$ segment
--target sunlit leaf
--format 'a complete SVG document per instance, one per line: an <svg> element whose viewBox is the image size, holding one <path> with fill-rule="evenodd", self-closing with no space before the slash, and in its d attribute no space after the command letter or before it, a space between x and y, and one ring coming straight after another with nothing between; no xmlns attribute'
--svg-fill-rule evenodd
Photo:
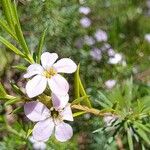
<svg viewBox="0 0 150 150"><path fill-rule="evenodd" d="M19 42L22 47L22 48L27 56L28 55L30 54L30 53L27 45L22 32L21 28L17 25L15 25L15 29L17 38L18 38Z"/></svg>
<svg viewBox="0 0 150 150"><path fill-rule="evenodd" d="M74 79L74 86L75 94L75 98L80 98L78 97L82 96L80 97L87 96L86 92L81 81L79 74L79 67L81 66L78 65L77 71L76 71ZM88 97L84 99L85 100L80 103L83 104L84 104L84 105L89 107L90 108L91 108L91 104L89 98Z"/></svg>
<svg viewBox="0 0 150 150"><path fill-rule="evenodd" d="M34 129L28 129L26 137L27 138L30 136L33 130Z"/></svg>
<svg viewBox="0 0 150 150"><path fill-rule="evenodd" d="M0 22L0 26L8 33L16 40L18 40L14 32L12 32L12 31L7 25L4 20L1 19Z"/></svg>
<svg viewBox="0 0 150 150"><path fill-rule="evenodd" d="M134 150L133 141L132 137L133 139L130 127L129 128L126 122L125 124L125 128L127 132L127 136L129 147L130 150Z"/></svg>
<svg viewBox="0 0 150 150"><path fill-rule="evenodd" d="M98 104L104 108L109 108L109 105L99 100L95 100Z"/></svg>
<svg viewBox="0 0 150 150"><path fill-rule="evenodd" d="M37 63L40 63L41 53L42 55L42 50L44 43L47 29L45 29L40 39L37 52Z"/></svg>
<svg viewBox="0 0 150 150"><path fill-rule="evenodd" d="M100 95L98 95L100 99L101 100L105 103L110 107L112 107L112 103L103 93L99 91L98 94Z"/></svg>
<svg viewBox="0 0 150 150"><path fill-rule="evenodd" d="M81 111L79 112L73 113L73 117L76 117L86 113L85 111Z"/></svg>
<svg viewBox="0 0 150 150"><path fill-rule="evenodd" d="M11 4L10 0L2 0L2 4L5 16L8 24L11 28L13 31L14 27L14 23L11 15L12 10L11 9Z"/></svg>
<svg viewBox="0 0 150 150"><path fill-rule="evenodd" d="M23 100L16 98L12 98L14 99L11 99L6 102L5 101L5 106L11 105L18 102L22 101Z"/></svg>
<svg viewBox="0 0 150 150"><path fill-rule="evenodd" d="M12 88L15 93L16 91L16 94L18 94L22 96L25 94L21 91L21 90L15 83L11 82L10 83Z"/></svg>
<svg viewBox="0 0 150 150"><path fill-rule="evenodd" d="M0 42L2 43L12 51L18 55L23 56L24 58L24 54L17 48L5 39L4 38L0 36Z"/></svg>
<svg viewBox="0 0 150 150"><path fill-rule="evenodd" d="M74 89L75 97L76 99L80 97L79 84L79 79L80 81L79 76L80 64L79 64L74 76Z"/></svg>
<svg viewBox="0 0 150 150"><path fill-rule="evenodd" d="M26 67L22 65L18 65L16 66L12 66L12 68L22 71L26 71L27 67Z"/></svg>
<svg viewBox="0 0 150 150"><path fill-rule="evenodd" d="M80 97L74 100L71 104L77 104L81 102L85 99L89 97L87 94L86 96Z"/></svg>
<svg viewBox="0 0 150 150"><path fill-rule="evenodd" d="M145 134L145 130L144 132L143 130L138 128L136 131L141 138L146 142L148 142L146 143L150 145L150 140L146 133Z"/></svg>
<svg viewBox="0 0 150 150"><path fill-rule="evenodd" d="M131 105L132 98L133 86L133 80L131 77L131 79L126 81L124 84L124 96L128 106L129 108Z"/></svg>
<svg viewBox="0 0 150 150"><path fill-rule="evenodd" d="M21 107L18 107L12 111L12 114L15 114L23 112L23 107L19 106Z"/></svg>
<svg viewBox="0 0 150 150"><path fill-rule="evenodd" d="M5 97L7 94L2 84L0 82L0 97Z"/></svg>

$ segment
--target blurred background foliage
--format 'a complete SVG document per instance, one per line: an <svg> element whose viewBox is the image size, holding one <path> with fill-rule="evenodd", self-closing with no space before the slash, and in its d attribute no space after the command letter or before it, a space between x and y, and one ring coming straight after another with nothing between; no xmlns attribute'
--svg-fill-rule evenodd
<svg viewBox="0 0 150 150"><path fill-rule="evenodd" d="M44 50L51 52L57 52L62 57L70 57L78 63L80 63L80 74L88 93L91 97L93 105L101 110L102 106L97 102L101 102L102 98L100 96L99 91L103 91L112 100L116 100L118 97L116 89L123 94L121 86L124 86L124 82L132 76L134 84L134 93L131 104L134 106L134 101L150 95L150 70L149 66L150 62L150 41L148 41L144 38L146 34L150 33L150 21L148 0L105 0L56 0L18 0L18 10L22 27L28 44L33 53L36 51L38 45L38 41L43 31L47 28L47 32ZM52 138L48 143L48 149L72 149L94 149L98 150L99 148L108 150L117 149L118 145L115 141L118 139L111 139L108 133L101 129L106 125L103 119L101 119L89 114L86 114L82 116L75 118L74 127L74 136L72 140L66 143L62 144L59 143ZM0 71L1 81L10 93L13 93L10 89L9 82L10 79L24 86L22 79L20 78L21 74L15 71L12 66L22 61L11 53L0 43L0 61L1 59ZM14 135L5 132L0 135L0 149L4 150L21 149L32 149L31 142L22 144L22 139ZM122 57L121 63L113 64L109 63L110 57L107 50L111 48ZM95 32L100 29L106 32L108 39L102 42L96 41ZM89 27L84 27L81 23L81 18L87 17L90 19L91 23ZM94 48L101 50L100 59L95 59L91 54ZM110 89L105 83L110 79L115 81L117 84L116 88ZM80 7L90 7L90 14L85 15L79 12ZM10 40L12 39L0 28L0 35ZM84 39L87 37L92 37L94 42L91 44ZM3 120L3 114L8 112L1 107L1 123ZM14 126L19 132L22 128L26 131L25 127L21 127L14 123ZM124 149L128 149L128 145L126 140L123 140ZM3 13L1 7L1 0L0 1L0 17L3 17ZM143 100L148 106L150 100L148 96L147 100ZM22 117L17 116L19 122L22 122ZM100 129L100 132L93 133L94 130ZM3 126L3 122L0 127L1 133L2 131L1 126ZM128 99L123 98L123 102ZM139 145L136 143L135 148Z"/></svg>

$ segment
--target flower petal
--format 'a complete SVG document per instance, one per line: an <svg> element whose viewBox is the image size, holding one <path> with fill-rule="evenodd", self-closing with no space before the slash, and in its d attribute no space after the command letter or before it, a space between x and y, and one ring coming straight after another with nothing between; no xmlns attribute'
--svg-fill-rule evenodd
<svg viewBox="0 0 150 150"><path fill-rule="evenodd" d="M57 95L64 95L64 96L68 93L69 89L69 85L66 79L60 75L58 74L54 76L49 79L48 78L48 83L51 90L51 91Z"/></svg>
<svg viewBox="0 0 150 150"><path fill-rule="evenodd" d="M30 142L33 143L38 142L32 137L34 136L30 136L29 139Z"/></svg>
<svg viewBox="0 0 150 150"><path fill-rule="evenodd" d="M43 142L37 142L33 144L33 149L36 150L46 150L46 144Z"/></svg>
<svg viewBox="0 0 150 150"><path fill-rule="evenodd" d="M41 61L42 65L45 69L49 69L54 63L58 58L58 55L55 53L44 52L41 56Z"/></svg>
<svg viewBox="0 0 150 150"><path fill-rule="evenodd" d="M28 118L32 121L37 122L35 121L40 121L44 120L49 117L50 113L48 108L43 104L41 102L33 101L31 102L29 102L24 105L24 108L25 114L27 117Z"/></svg>
<svg viewBox="0 0 150 150"><path fill-rule="evenodd" d="M56 70L57 72L62 73L72 73L76 71L77 67L77 66L71 59L67 58L62 58L64 59L61 59L54 64L53 66Z"/></svg>
<svg viewBox="0 0 150 150"><path fill-rule="evenodd" d="M73 129L72 128L69 124L63 122L59 124L58 124L55 129L55 135L56 139L60 141L60 142L64 142L68 140L72 137L73 133Z"/></svg>
<svg viewBox="0 0 150 150"><path fill-rule="evenodd" d="M53 105L56 110L61 109L63 109L67 104L69 100L69 95L67 94L64 96L56 95L53 93L51 94L52 98Z"/></svg>
<svg viewBox="0 0 150 150"><path fill-rule="evenodd" d="M29 78L33 76L38 74L42 74L43 72L44 71L42 66L38 64L33 64L31 65L27 68L27 72L28 73L24 74L24 78Z"/></svg>
<svg viewBox="0 0 150 150"><path fill-rule="evenodd" d="M32 78L32 79L28 81L26 85L26 89L27 95L31 98L32 98L41 94L42 92L43 94L43 92L46 88L47 84L47 80L44 76L38 75L36 75L36 76Z"/></svg>
<svg viewBox="0 0 150 150"><path fill-rule="evenodd" d="M33 129L33 136L35 140L44 142L48 140L52 133L54 128L54 121L53 123L52 119L46 119L48 120L41 121L37 123L36 124Z"/></svg>
<svg viewBox="0 0 150 150"><path fill-rule="evenodd" d="M61 113L60 111L60 115L61 115L63 120L73 121L73 118L72 111L69 103L64 109Z"/></svg>

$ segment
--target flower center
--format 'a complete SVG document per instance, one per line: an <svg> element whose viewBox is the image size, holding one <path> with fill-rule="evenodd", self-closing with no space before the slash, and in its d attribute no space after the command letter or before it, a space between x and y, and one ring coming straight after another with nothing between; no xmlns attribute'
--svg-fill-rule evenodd
<svg viewBox="0 0 150 150"><path fill-rule="evenodd" d="M51 68L49 70L45 70L43 74L46 78L50 78L58 73L57 72L55 69Z"/></svg>
<svg viewBox="0 0 150 150"><path fill-rule="evenodd" d="M55 110L56 109L52 107L50 110L51 114L51 116L55 124L56 125L57 125L63 121L63 120L62 116L61 116L59 111Z"/></svg>
<svg viewBox="0 0 150 150"><path fill-rule="evenodd" d="M59 116L59 112L54 109L51 111L51 116L54 118L58 118Z"/></svg>

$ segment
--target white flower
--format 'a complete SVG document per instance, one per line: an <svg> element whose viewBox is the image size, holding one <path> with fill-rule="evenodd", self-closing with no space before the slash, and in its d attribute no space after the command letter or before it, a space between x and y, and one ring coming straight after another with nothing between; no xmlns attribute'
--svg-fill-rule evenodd
<svg viewBox="0 0 150 150"><path fill-rule="evenodd" d="M91 10L90 9L89 7L83 7L83 6L79 8L79 12L85 14L85 15L89 14Z"/></svg>
<svg viewBox="0 0 150 150"><path fill-rule="evenodd" d="M94 43L95 45L95 41L93 37L89 36L86 35L84 38L85 44L87 44L89 46L93 45Z"/></svg>
<svg viewBox="0 0 150 150"><path fill-rule="evenodd" d="M89 18L85 17L80 20L80 24L85 28L89 27L91 24L91 20Z"/></svg>
<svg viewBox="0 0 150 150"><path fill-rule="evenodd" d="M116 84L116 80L114 80L110 79L112 80L107 80L105 83L105 85L108 89L112 89Z"/></svg>
<svg viewBox="0 0 150 150"><path fill-rule="evenodd" d="M58 58L58 56L56 53L52 53L46 52L41 55L41 64L43 65L37 64L33 64L28 67L27 72L24 76L25 78L29 78L33 77L32 79L28 81L26 85L26 89L27 95L31 98L32 98L39 95L43 93L47 86L47 84L48 84L52 92L58 95L67 95L69 89L69 85L66 79L58 73L67 73L69 74L75 72L77 68L76 64L70 59L69 58L65 58L58 60L55 64L55 62Z"/></svg>
<svg viewBox="0 0 150 150"><path fill-rule="evenodd" d="M117 53L112 57L110 57L108 63L113 64L119 64L117 63L121 62L122 58L122 55L118 53Z"/></svg>
<svg viewBox="0 0 150 150"><path fill-rule="evenodd" d="M148 34L145 35L145 40L150 43L150 33Z"/></svg>
<svg viewBox="0 0 150 150"><path fill-rule="evenodd" d="M102 57L101 50L97 48L93 48L91 52L90 51L90 55L91 55L93 59L98 61L101 60Z"/></svg>
<svg viewBox="0 0 150 150"><path fill-rule="evenodd" d="M108 38L107 35L108 34L104 31L100 29L96 31L95 36L96 40L99 42L105 41L106 42Z"/></svg>
<svg viewBox="0 0 150 150"><path fill-rule="evenodd" d="M29 140L33 145L33 149L36 150L46 150L46 144L43 142L36 141L33 137L32 135L30 138L29 136Z"/></svg>
<svg viewBox="0 0 150 150"><path fill-rule="evenodd" d="M26 103L24 106L25 115L32 121L36 123L33 129L33 136L36 141L45 142L47 141L52 134L54 132L56 139L60 141L60 142L64 142L68 140L72 137L73 133L73 129L72 128L69 124L64 122L64 120L71 121L73 121L73 118L71 109L69 104L68 104L63 108L61 108L57 107L57 99L53 98L53 106L55 106L50 108L52 109L48 109L45 105L40 102L34 101Z"/></svg>

